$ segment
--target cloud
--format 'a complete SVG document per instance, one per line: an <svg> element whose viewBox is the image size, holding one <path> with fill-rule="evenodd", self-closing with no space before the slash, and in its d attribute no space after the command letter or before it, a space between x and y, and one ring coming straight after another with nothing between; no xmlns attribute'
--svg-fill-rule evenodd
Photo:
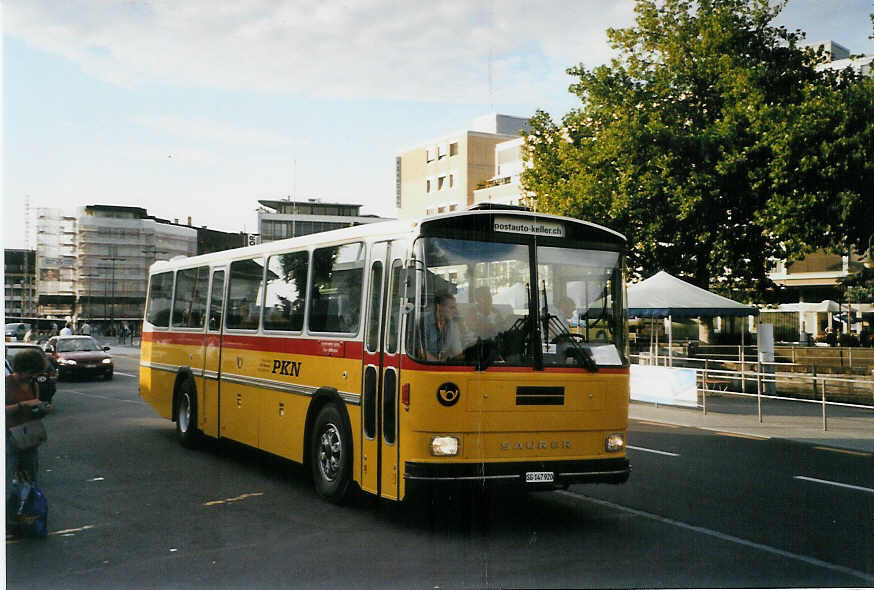
<svg viewBox="0 0 874 590"><path fill-rule="evenodd" d="M383 0L314 3L309 1L238 0L231 2L168 1L109 3L98 0L31 0L5 4L5 32L40 48L66 57L94 77L124 86L152 83L337 98L481 102L498 93L519 97L518 103L543 94L542 85L567 67L582 61L591 66L609 59L605 28L632 23L632 1L604 3L600 0L548 1L534 4L526 0L449 1L431 5Z"/></svg>

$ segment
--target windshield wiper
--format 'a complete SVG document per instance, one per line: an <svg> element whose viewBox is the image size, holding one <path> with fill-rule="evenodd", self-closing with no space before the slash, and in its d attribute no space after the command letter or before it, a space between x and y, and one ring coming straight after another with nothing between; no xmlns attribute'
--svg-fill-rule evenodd
<svg viewBox="0 0 874 590"><path fill-rule="evenodd" d="M569 355L574 357L580 366L592 372L596 372L598 368L590 349L579 341L583 339L582 335L570 332L566 325L557 316L551 315L549 318L549 325L554 328L556 334L550 342L556 344L565 341L570 343L571 349L568 351Z"/></svg>

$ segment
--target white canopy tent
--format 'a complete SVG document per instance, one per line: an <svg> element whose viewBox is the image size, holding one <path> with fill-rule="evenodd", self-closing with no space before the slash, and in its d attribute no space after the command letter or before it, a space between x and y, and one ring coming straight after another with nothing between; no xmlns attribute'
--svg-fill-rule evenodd
<svg viewBox="0 0 874 590"><path fill-rule="evenodd" d="M758 315L758 309L754 306L745 305L688 283L664 271L660 271L647 279L628 287L628 312L630 317L667 318L669 322L675 317L717 317ZM668 330L669 344L669 359L672 341L671 330Z"/></svg>

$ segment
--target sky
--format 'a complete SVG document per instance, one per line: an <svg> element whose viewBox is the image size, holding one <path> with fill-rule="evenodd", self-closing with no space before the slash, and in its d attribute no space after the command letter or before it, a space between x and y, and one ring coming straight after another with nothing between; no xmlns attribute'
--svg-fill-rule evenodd
<svg viewBox="0 0 874 590"><path fill-rule="evenodd" d="M567 67L581 63L590 69L611 59L605 29L633 25L633 0L453 0L432 3L379 0L322 1L280 0L197 1L7 0L0 5L2 24L2 137L3 243L6 248L34 247L34 228L26 235L25 206L69 209L94 203L145 207L151 215L221 230L256 232L258 199L298 198L363 204L362 213L395 216L395 157L410 147L469 126L474 117L491 112L530 117L539 107L558 119L578 102L568 91ZM873 0L791 0L777 23L806 32L808 40L833 39L855 53L874 54L870 18Z"/></svg>

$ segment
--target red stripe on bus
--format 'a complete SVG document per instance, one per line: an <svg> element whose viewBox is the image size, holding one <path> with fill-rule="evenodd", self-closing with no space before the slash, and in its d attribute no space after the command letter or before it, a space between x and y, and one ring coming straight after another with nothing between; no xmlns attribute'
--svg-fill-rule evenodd
<svg viewBox="0 0 874 590"><path fill-rule="evenodd" d="M545 367L543 371L537 371L532 367L504 366L494 366L487 367L487 372L494 373L521 373L572 374L589 373L587 369L576 367ZM436 363L428 364L418 362L407 356L404 356L401 368L409 370L452 372L475 372L476 368L472 366L444 365ZM628 375L631 371L626 367L602 367L597 370L597 374L623 374Z"/></svg>
<svg viewBox="0 0 874 590"><path fill-rule="evenodd" d="M222 337L223 348L228 348L275 353L348 358L353 359L361 359L363 350L362 341L323 339L312 339L225 334ZM218 344L218 335L214 334L166 332L143 332L142 340L167 344L196 346L204 344L206 338L212 346Z"/></svg>

